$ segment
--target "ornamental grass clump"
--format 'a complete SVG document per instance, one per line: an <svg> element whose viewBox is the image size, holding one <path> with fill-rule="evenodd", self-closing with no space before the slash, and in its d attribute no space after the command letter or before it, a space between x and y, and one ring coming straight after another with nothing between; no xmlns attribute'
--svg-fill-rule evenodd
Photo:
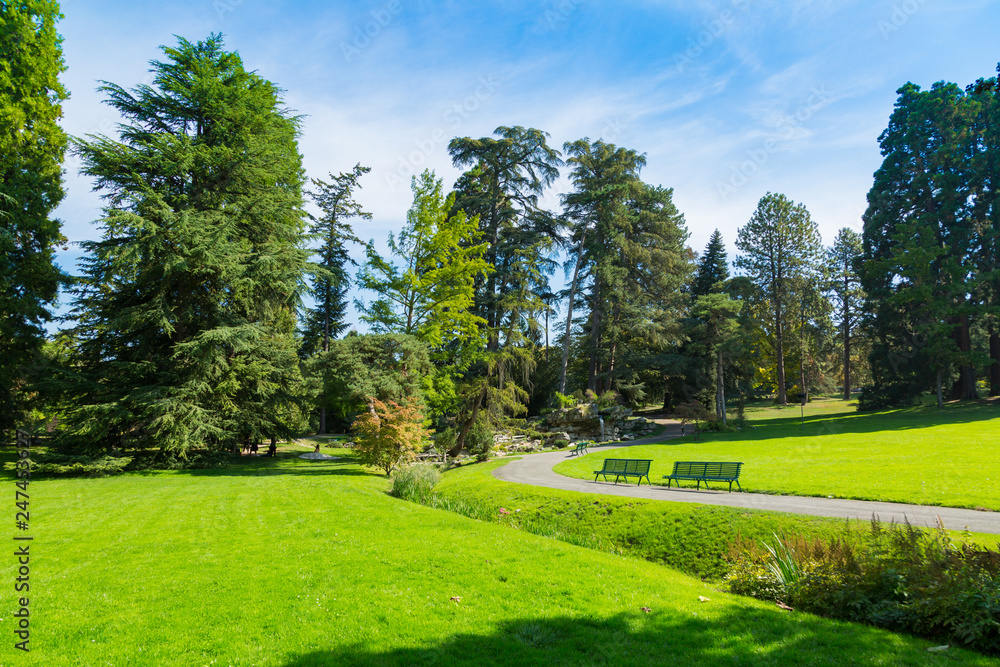
<svg viewBox="0 0 1000 667"><path fill-rule="evenodd" d="M780 601L796 609L820 615L917 634L943 642L963 645L989 654L1000 655L1000 553L966 543L955 543L943 528L931 532L908 525L882 524L873 520L870 531L859 538L852 535L811 542L782 538L761 548L746 547L725 579L730 591L763 599Z"/></svg>
<svg viewBox="0 0 1000 667"><path fill-rule="evenodd" d="M438 472L432 465L414 465L397 468L392 477L391 495L406 500L426 505L433 505L433 490L440 477Z"/></svg>

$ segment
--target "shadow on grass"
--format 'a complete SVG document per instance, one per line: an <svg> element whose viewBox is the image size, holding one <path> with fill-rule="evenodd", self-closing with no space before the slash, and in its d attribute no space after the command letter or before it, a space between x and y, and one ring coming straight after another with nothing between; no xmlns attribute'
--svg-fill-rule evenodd
<svg viewBox="0 0 1000 667"><path fill-rule="evenodd" d="M808 406L803 419L796 405L788 406L788 416L759 419L751 419L754 430L729 433L703 432L697 436L689 435L685 437L654 443L643 443L675 446L699 442L734 441L755 441L793 437L817 437L830 435L867 434L886 431L903 431L921 429L942 425L972 424L1000 418L1000 410L996 404L984 402L947 403L943 409L922 405L880 412L854 412L814 415L810 416ZM637 444L632 441L620 444Z"/></svg>
<svg viewBox="0 0 1000 667"><path fill-rule="evenodd" d="M276 458L258 457L251 460L238 460L227 466L218 468L199 468L179 470L174 474L188 474L194 476L249 476L272 475L328 475L351 476L383 476L382 472L375 469L362 467L360 460L356 455L340 453L336 460L314 460L300 459L298 454L291 455L287 454Z"/></svg>
<svg viewBox="0 0 1000 667"><path fill-rule="evenodd" d="M947 656L928 655L923 649L932 642L919 640L899 641L890 633L864 626L839 623L804 614L790 614L776 610L745 608L701 619L696 612L672 609L620 614L604 620L583 617L527 618L503 622L491 634L455 634L440 642L417 647L375 650L361 644L301 654L284 663L284 667L387 665L537 665L560 664L587 665L815 665L880 664L907 665L954 664L957 652L967 659L962 664L991 664L987 657L951 650ZM456 606L456 617L462 616L461 608Z"/></svg>

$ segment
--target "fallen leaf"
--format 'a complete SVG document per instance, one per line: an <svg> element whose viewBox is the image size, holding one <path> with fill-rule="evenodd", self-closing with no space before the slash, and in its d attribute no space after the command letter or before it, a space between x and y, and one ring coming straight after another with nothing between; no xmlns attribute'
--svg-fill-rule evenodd
<svg viewBox="0 0 1000 667"><path fill-rule="evenodd" d="M710 600L710 598L703 596L699 596L698 598L700 602L706 602Z"/></svg>
<svg viewBox="0 0 1000 667"><path fill-rule="evenodd" d="M652 610L648 607L641 607L641 611L642 611L646 613L650 613L651 611Z"/></svg>
<svg viewBox="0 0 1000 667"><path fill-rule="evenodd" d="M460 596L454 596L450 598L450 602L451 601L458 603L459 603L461 599Z"/></svg>
<svg viewBox="0 0 1000 667"><path fill-rule="evenodd" d="M776 603L779 608L784 610L793 611L794 609L783 602L781 601L777 601Z"/></svg>

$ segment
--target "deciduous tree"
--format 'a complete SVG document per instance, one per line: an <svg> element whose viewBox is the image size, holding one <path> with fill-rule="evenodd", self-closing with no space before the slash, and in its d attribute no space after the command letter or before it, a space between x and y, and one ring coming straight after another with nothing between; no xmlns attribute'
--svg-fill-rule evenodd
<svg viewBox="0 0 1000 667"><path fill-rule="evenodd" d="M68 139L58 123L62 115L61 103L69 96L58 77L65 69L56 22L62 18L58 2L51 0L24 0L17 2L0 2L0 258L0 360L0 434L19 425L27 405L26 367L41 348L45 324L51 317L48 307L56 299L58 288L67 278L54 262L54 248L63 240L59 221L51 215L64 196L61 167Z"/></svg>

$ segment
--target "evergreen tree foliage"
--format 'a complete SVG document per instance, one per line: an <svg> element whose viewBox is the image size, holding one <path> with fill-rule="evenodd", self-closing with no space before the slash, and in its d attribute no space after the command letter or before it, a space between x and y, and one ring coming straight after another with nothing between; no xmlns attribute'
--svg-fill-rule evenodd
<svg viewBox="0 0 1000 667"><path fill-rule="evenodd" d="M548 134L533 128L500 126L494 132L494 136L475 139L468 137L455 138L448 145L455 166L470 168L456 184L455 211L463 211L470 217L476 216L487 247L485 259L495 270L476 284L476 312L486 321L489 351L496 351L503 345L521 345L528 334L539 329L539 315L543 315L546 307L539 295L549 292L547 276L555 269L549 256L558 238L558 224L554 217L538 205L539 196L557 179L562 163L559 152L547 145Z"/></svg>
<svg viewBox="0 0 1000 667"><path fill-rule="evenodd" d="M691 289L692 295L696 297L715 292L721 292L725 282L729 277L729 271L725 246L720 231L716 228L710 238L703 255L698 261L697 273Z"/></svg>
<svg viewBox="0 0 1000 667"><path fill-rule="evenodd" d="M739 327L737 318L743 305L741 301L731 299L728 294L711 292L698 297L693 304L691 314L700 320L700 344L713 359L715 395L714 408L716 418L724 424L727 423L727 412L725 386L726 357L740 349L736 346Z"/></svg>
<svg viewBox="0 0 1000 667"><path fill-rule="evenodd" d="M681 288L689 278L691 254L684 246L687 236L683 218L672 202L672 190L643 183L638 176L646 158L635 151L597 140L584 139L564 145L574 190L563 197L564 216L570 223L569 244L573 274L569 287L567 323L563 339L563 362L560 384L561 394L565 391L571 337L578 292L584 296L581 302L587 313L586 328L588 364L585 387L598 394L618 389L638 400L645 396L638 369L648 364L649 357L663 354L664 344L679 339L678 321L684 305Z"/></svg>
<svg viewBox="0 0 1000 667"><path fill-rule="evenodd" d="M332 340L328 351L319 353L306 361L307 375L318 378L321 385L321 405L327 409L332 420L340 427L348 428L357 415L367 410L371 398L405 404L412 398L423 411L425 403L424 395L434 372L426 345L413 336L398 333L358 335L353 332L341 339Z"/></svg>
<svg viewBox="0 0 1000 667"><path fill-rule="evenodd" d="M354 191L360 188L359 179L371 169L357 164L350 173L330 174L331 183L312 178L312 184L317 189L309 194L323 213L319 218L312 217L311 234L320 241L318 261L311 267L313 278L310 290L316 305L305 311L302 335L303 340L301 354L306 358L321 350L327 352L331 338L337 338L350 325L346 320L350 282L347 266L356 264L347 251L347 243L361 243L354 233L348 220L355 217L370 221L372 214L364 211L354 199Z"/></svg>
<svg viewBox="0 0 1000 667"><path fill-rule="evenodd" d="M734 264L747 273L758 289L762 300L758 321L773 349L777 400L780 405L787 405L786 356L787 334L799 317L808 288L815 286L817 265L821 249L821 241L817 226L804 205L794 203L782 194L767 193L759 202L756 210L748 223L739 229L736 244L741 253Z"/></svg>
<svg viewBox="0 0 1000 667"><path fill-rule="evenodd" d="M41 348L45 322L52 318L46 306L56 299L58 287L67 278L54 263L54 247L64 240L60 232L60 222L51 215L64 196L61 166L68 139L58 123L62 115L61 102L69 96L57 77L65 70L56 22L62 18L58 2L51 0L25 0L18 2L0 2L0 258L0 369L0 434L23 423L31 391L27 385L26 370Z"/></svg>
<svg viewBox="0 0 1000 667"><path fill-rule="evenodd" d="M875 385L864 403L868 407L909 402L922 390L935 385L941 403L944 383L954 373L958 376L952 388L952 398L975 398L976 392L971 326L976 307L970 281L976 273L975 256L980 220L976 210L975 178L971 170L977 162L968 159L980 142L971 132L976 111L974 101L954 84L937 83L927 92L910 83L899 89L896 105L888 126L879 139L884 161L875 176L864 218L862 280L872 314L875 342L871 359Z"/></svg>
<svg viewBox="0 0 1000 667"><path fill-rule="evenodd" d="M140 85L130 91L109 82L100 87L126 122L119 126L119 140L99 135L75 143L84 168L105 198L101 240L86 243L85 277L76 293L77 378L67 442L80 449L153 448L181 457L196 447L228 448L242 441L292 435L302 424L304 402L294 329L307 255L303 247L302 170L296 142L299 124L282 105L281 91L274 84L246 70L238 54L225 51L222 37L214 34L205 41L162 48L165 59L151 62L152 85Z"/></svg>

